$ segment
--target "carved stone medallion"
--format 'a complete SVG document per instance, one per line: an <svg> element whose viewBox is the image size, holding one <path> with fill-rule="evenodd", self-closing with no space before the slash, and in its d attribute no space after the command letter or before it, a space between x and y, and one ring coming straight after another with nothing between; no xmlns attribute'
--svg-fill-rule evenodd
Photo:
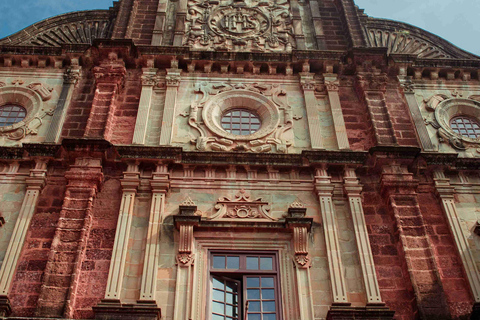
<svg viewBox="0 0 480 320"><path fill-rule="evenodd" d="M180 116L188 117L188 124L197 131L200 135L193 138L191 142L196 145L197 150L204 151L243 151L259 153L272 151L282 153L288 153L288 147L294 145L290 134L293 127L293 117L291 107L287 104L286 92L277 85L267 85L255 83L238 83L234 84L220 83L201 83L195 92L202 95L200 99L193 101L188 114L180 114ZM246 135L239 135L227 131L221 126L222 117L225 113L240 107L259 115L261 125L258 130Z"/></svg>
<svg viewBox="0 0 480 320"><path fill-rule="evenodd" d="M225 50L259 52L291 52L293 44L292 20L288 2L283 0L229 0L225 1L209 0L189 0L188 5L188 11L186 23L186 36L184 44L200 50Z"/></svg>

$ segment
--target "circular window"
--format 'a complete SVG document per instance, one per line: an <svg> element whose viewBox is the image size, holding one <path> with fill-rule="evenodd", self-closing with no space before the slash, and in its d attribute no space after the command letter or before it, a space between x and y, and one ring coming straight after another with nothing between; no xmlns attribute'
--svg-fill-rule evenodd
<svg viewBox="0 0 480 320"><path fill-rule="evenodd" d="M221 120L221 124L223 129L229 133L237 135L248 135L252 134L256 132L260 129L261 123L260 118L255 114L249 110L245 109L233 109L224 114Z"/></svg>
<svg viewBox="0 0 480 320"><path fill-rule="evenodd" d="M8 104L0 107L0 127L4 127L12 125L21 121L25 119L26 115L27 112L25 108L21 106L12 104Z"/></svg>
<svg viewBox="0 0 480 320"><path fill-rule="evenodd" d="M468 138L475 139L480 138L480 125L478 121L472 118L464 116L456 116L450 120L450 126L454 132Z"/></svg>

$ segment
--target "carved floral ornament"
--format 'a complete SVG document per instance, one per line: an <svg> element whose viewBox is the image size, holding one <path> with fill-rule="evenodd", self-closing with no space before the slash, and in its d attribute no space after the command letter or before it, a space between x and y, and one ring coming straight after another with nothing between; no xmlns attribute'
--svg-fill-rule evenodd
<svg viewBox="0 0 480 320"><path fill-rule="evenodd" d="M269 212L270 210L268 202L262 201L262 198L251 199L250 195L244 190L240 190L233 198L223 197L219 198L215 206L216 212L207 219L212 220L216 220L223 219L221 220L242 219L254 219L258 221L274 221L279 220L272 217Z"/></svg>
<svg viewBox="0 0 480 320"><path fill-rule="evenodd" d="M218 51L225 50L259 52L291 52L294 43L292 19L288 1L284 0L229 0L225 1L213 0L189 0L186 24L186 32L184 44L200 50L213 50Z"/></svg>
<svg viewBox="0 0 480 320"><path fill-rule="evenodd" d="M430 117L424 120L430 125L437 130L440 142L449 144L454 148L460 150L465 150L469 148L479 148L477 151L480 151L480 140L467 137L456 132L451 128L450 123L451 119L457 116L464 116L470 118L480 120L480 102L471 99L457 98L451 98L445 95L438 94L433 96L428 99L424 100L425 105L425 109L431 113Z"/></svg>
<svg viewBox="0 0 480 320"><path fill-rule="evenodd" d="M11 125L0 127L0 136L4 136L11 140L19 140L23 138L27 135L34 135L38 134L38 128L42 125L44 117L53 115L53 110L46 110L43 103L52 98L53 88L50 87L40 82L33 82L27 85L22 79L17 79L8 84L0 81L0 106L11 104L17 105L23 107L26 111L26 115L24 119Z"/></svg>
<svg viewBox="0 0 480 320"><path fill-rule="evenodd" d="M244 83L232 84L220 83L216 84L202 83L196 88L195 93L200 94L200 98L192 102L189 113L181 115L188 118L188 124L198 131L199 135L190 141L196 145L197 150L205 151L209 150L220 151L236 151L265 152L274 151L287 154L288 147L293 145L293 137L288 133L293 127L293 117L291 109L286 100L286 92L277 85L266 85L255 83ZM226 131L221 125L221 117L229 111L238 108L243 108L259 116L261 125L259 130L247 135L237 135Z"/></svg>

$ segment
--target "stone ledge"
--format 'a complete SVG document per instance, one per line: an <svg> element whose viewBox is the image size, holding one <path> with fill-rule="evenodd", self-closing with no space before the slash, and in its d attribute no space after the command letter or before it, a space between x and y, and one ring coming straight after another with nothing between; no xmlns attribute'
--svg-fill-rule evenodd
<svg viewBox="0 0 480 320"><path fill-rule="evenodd" d="M358 319L367 320L371 319L380 320L392 320L394 316L395 312L391 310L384 306L373 306L360 307L340 306L331 306L326 319L329 320L349 320Z"/></svg>
<svg viewBox="0 0 480 320"><path fill-rule="evenodd" d="M95 314L95 319L102 320L159 320L161 317L161 310L154 301L150 302L145 302L134 304L123 304L116 301L103 300L96 306L92 308Z"/></svg>

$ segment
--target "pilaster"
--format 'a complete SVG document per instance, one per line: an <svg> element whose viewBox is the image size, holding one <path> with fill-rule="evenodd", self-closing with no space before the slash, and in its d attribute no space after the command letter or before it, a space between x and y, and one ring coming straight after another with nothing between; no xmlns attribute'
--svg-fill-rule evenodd
<svg viewBox="0 0 480 320"><path fill-rule="evenodd" d="M414 123L422 146L425 151L435 151L435 147L434 147L426 127L425 122L419 108L417 101L415 97L415 91L414 86L411 80L399 77L400 82Z"/></svg>
<svg viewBox="0 0 480 320"><path fill-rule="evenodd" d="M37 205L39 195L44 185L46 180L47 164L47 160L43 159L36 159L34 168L30 170L30 175L26 180L27 187L24 199L4 258L0 271L0 316L9 316L11 309L8 297L14 275L29 226Z"/></svg>
<svg viewBox="0 0 480 320"><path fill-rule="evenodd" d="M181 77L180 78L181 69L171 68L167 69L166 82L167 87L166 91L165 104L163 113L161 130L160 139L160 145L171 145L172 141L173 129L175 117L175 113L177 96L178 88L180 83Z"/></svg>
<svg viewBox="0 0 480 320"><path fill-rule="evenodd" d="M167 17L166 16L167 9L169 2L169 0L160 0L158 3L157 12L152 38L151 45L154 46L158 46L162 45L164 37L165 37L165 29Z"/></svg>
<svg viewBox="0 0 480 320"><path fill-rule="evenodd" d="M152 201L150 211L147 239L141 284L140 297L139 302L152 302L156 303L156 285L158 265L158 261L160 253L160 245L161 229L165 215L164 207L165 205L165 197L170 185L168 167L166 164L158 164L150 182L152 190Z"/></svg>
<svg viewBox="0 0 480 320"><path fill-rule="evenodd" d="M81 67L77 66L72 66L65 72L64 77L64 81L61 93L56 106L48 131L46 135L45 142L49 142L58 143L60 138L61 133L66 116L67 110L69 105L72 98L73 92L76 85L80 77L80 73Z"/></svg>
<svg viewBox="0 0 480 320"><path fill-rule="evenodd" d="M344 177L344 189L348 199L353 221L357 245L362 269L362 273L367 296L367 304L379 304L383 305L375 269L372 251L370 245L366 223L365 221L361 195L362 187L359 183L354 168L346 167Z"/></svg>
<svg viewBox="0 0 480 320"><path fill-rule="evenodd" d="M335 211L332 198L334 186L331 182L331 177L328 175L326 166L324 166L316 169L315 182L315 190L319 198L321 215L322 215L322 223L324 231L327 250L327 254L330 274L333 297L333 304L350 305L348 301L347 292L344 274L344 269L342 261L335 215Z"/></svg>
<svg viewBox="0 0 480 320"><path fill-rule="evenodd" d="M346 150L350 149L347 132L344 119L339 96L339 82L337 76L334 74L324 74L324 78L325 84L328 94L332 116L338 147L341 150Z"/></svg>
<svg viewBox="0 0 480 320"><path fill-rule="evenodd" d="M135 198L138 186L140 182L140 174L138 170L138 164L134 163L129 163L121 183L123 191L119 214L118 217L114 244L105 294L105 300L120 302L121 293L124 275L128 245L132 218L134 207Z"/></svg>
<svg viewBox="0 0 480 320"><path fill-rule="evenodd" d="M288 210L288 214L286 220L286 225L293 233L294 262L296 270L298 296L300 307L300 320L314 320L313 297L311 283L312 279L310 270L311 264L311 259L309 255L309 247L308 245L309 233L313 220L312 218L306 218L306 209L304 205L297 200L291 204Z"/></svg>
<svg viewBox="0 0 480 320"><path fill-rule="evenodd" d="M151 106L153 91L153 87L157 84L157 79L156 74L158 69L154 68L143 68L142 83L142 89L139 104L133 139L133 144L145 144L147 130L148 118L149 120Z"/></svg>
<svg viewBox="0 0 480 320"><path fill-rule="evenodd" d="M91 111L87 123L84 136L87 138L103 138L109 141L113 128L113 123L116 106L116 96L123 85L125 79L126 71L125 65L123 61L119 60L117 54L111 52L108 60L104 61L97 67L93 70L96 81L96 88Z"/></svg>
<svg viewBox="0 0 480 320"><path fill-rule="evenodd" d="M93 158L76 158L75 162L65 174L68 183L62 208L50 249L36 310L36 316L43 317L61 317L72 318L76 303L76 296L78 288L81 266L85 256L85 250L92 223L92 208L95 197L103 179L101 160ZM67 281L60 281L66 277L70 279Z"/></svg>
<svg viewBox="0 0 480 320"><path fill-rule="evenodd" d="M442 208L447 218L451 233L453 237L466 274L468 279L475 303L480 305L480 274L474 259L471 248L468 243L468 237L461 225L454 198L454 187L450 185L450 180L446 178L445 173L439 169L434 172L434 177L436 192L441 201Z"/></svg>
<svg viewBox="0 0 480 320"><path fill-rule="evenodd" d="M320 118L317 105L317 101L314 93L315 87L314 74L312 73L304 72L300 74L300 83L303 91L308 122L311 144L312 149L324 149L323 139L321 135L321 125Z"/></svg>
<svg viewBox="0 0 480 320"><path fill-rule="evenodd" d="M424 319L435 319L441 317L450 317L450 311L448 307L445 293L440 276L440 272L427 231L424 219L420 209L416 191L418 183L408 171L406 166L394 162L389 165L385 165L382 169L381 186L383 197L387 200L394 217L395 224L398 231L408 271L413 287L420 316Z"/></svg>
<svg viewBox="0 0 480 320"><path fill-rule="evenodd" d="M174 319L183 320L187 320L191 319L192 303L192 283L194 259L194 237L193 233L194 227L199 225L201 217L194 214L196 213L197 207L193 201L188 197L179 207L179 214L173 217L176 226L179 231L177 261L177 275L175 292Z"/></svg>

